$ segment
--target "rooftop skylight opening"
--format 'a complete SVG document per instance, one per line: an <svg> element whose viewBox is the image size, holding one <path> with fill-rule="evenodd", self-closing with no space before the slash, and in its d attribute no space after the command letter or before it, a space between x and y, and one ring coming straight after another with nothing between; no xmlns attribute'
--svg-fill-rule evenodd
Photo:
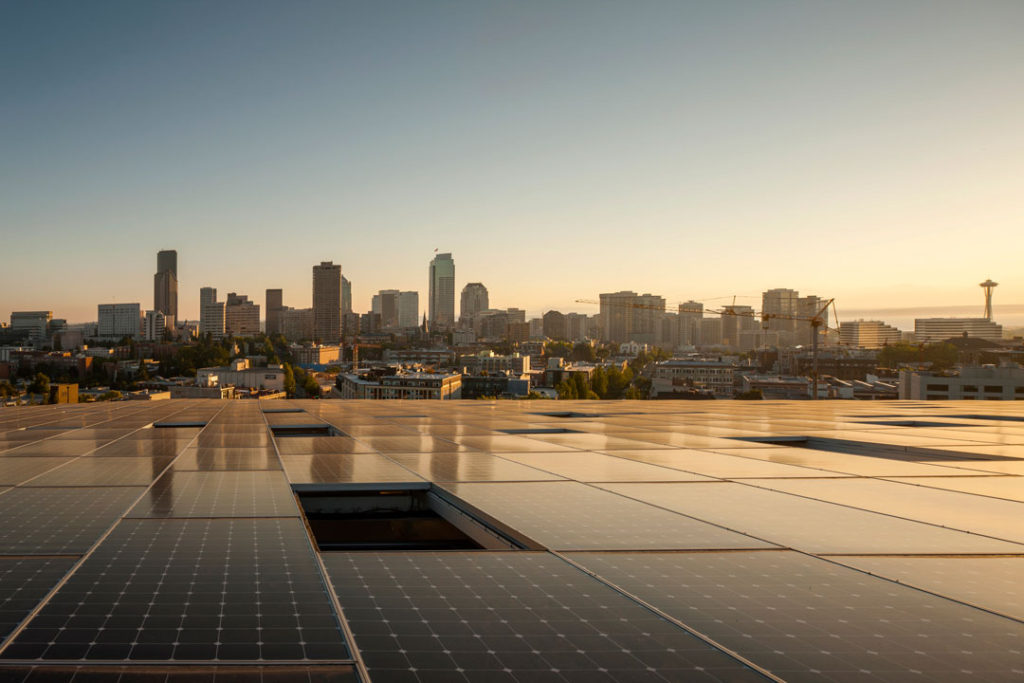
<svg viewBox="0 0 1024 683"><path fill-rule="evenodd" d="M453 501L439 496L427 485L377 487L337 485L294 487L312 539L320 551L378 551L382 550L419 551L514 550L525 548L524 544L497 530L456 505Z"/></svg>
<svg viewBox="0 0 1024 683"><path fill-rule="evenodd" d="M276 438L289 437L310 437L321 436L325 437L336 436L348 436L330 424L322 423L299 423L297 424L278 424L269 426L272 433Z"/></svg>
<svg viewBox="0 0 1024 683"><path fill-rule="evenodd" d="M580 431L566 428L515 428L511 429L501 429L496 431L507 434L514 435L545 434L555 434L584 433Z"/></svg>

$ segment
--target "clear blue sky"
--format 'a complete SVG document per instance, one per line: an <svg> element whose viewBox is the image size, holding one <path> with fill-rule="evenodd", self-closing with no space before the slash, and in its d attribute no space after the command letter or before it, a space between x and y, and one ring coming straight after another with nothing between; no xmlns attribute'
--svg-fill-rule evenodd
<svg viewBox="0 0 1024 683"><path fill-rule="evenodd" d="M138 301L150 308L157 249L178 249L182 314L196 318L200 286L245 293L262 304L265 287L283 287L286 305L309 306L312 265L324 259L342 263L360 310L380 288L417 289L426 301L427 264L435 248L454 253L458 289L471 280L487 284L494 306L594 311L571 301L625 288L661 294L673 302L789 287L836 298L846 308L981 303L980 280L997 279L996 304L1024 302L1024 278L1020 264L1024 206L1024 2L940 0L577 2L233 2L0 1L0 312L43 308L74 321L94 319L99 302Z"/></svg>

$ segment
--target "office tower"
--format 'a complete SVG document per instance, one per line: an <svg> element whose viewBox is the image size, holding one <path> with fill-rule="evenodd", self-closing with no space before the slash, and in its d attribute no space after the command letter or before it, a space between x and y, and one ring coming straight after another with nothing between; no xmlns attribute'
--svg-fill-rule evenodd
<svg viewBox="0 0 1024 683"><path fill-rule="evenodd" d="M313 295L314 337L326 344L340 343L342 335L342 269L340 264L336 265L329 261L313 266Z"/></svg>
<svg viewBox="0 0 1024 683"><path fill-rule="evenodd" d="M724 307L721 316L721 343L728 346L739 347L742 333L759 329L759 324L754 316L755 312L752 307L744 305L729 305Z"/></svg>
<svg viewBox="0 0 1024 683"><path fill-rule="evenodd" d="M111 340L116 340L125 337L137 337L141 334L142 324L141 307L139 303L125 303L121 304L98 304L98 326L97 333L98 337Z"/></svg>
<svg viewBox="0 0 1024 683"><path fill-rule="evenodd" d="M342 303L342 314L353 313L352 304L352 297L351 282L344 276L342 276L342 291L341 295Z"/></svg>
<svg viewBox="0 0 1024 683"><path fill-rule="evenodd" d="M157 253L157 271L154 276L154 309L163 313L167 329L174 329L177 318L178 304L177 252L173 250L162 250Z"/></svg>
<svg viewBox="0 0 1024 683"><path fill-rule="evenodd" d="M703 318L703 304L692 300L683 303L678 306L679 338L680 345L689 346L695 346L701 344L701 322Z"/></svg>
<svg viewBox="0 0 1024 683"><path fill-rule="evenodd" d="M281 323L281 315L283 307L283 293L282 289L267 289L265 296L266 314L265 332L268 336L273 335L281 334L282 330Z"/></svg>
<svg viewBox="0 0 1024 683"><path fill-rule="evenodd" d="M633 333L634 314L633 309L637 295L632 291L622 291L614 293L600 293L600 313L603 324L602 340L607 342L618 343L630 341Z"/></svg>
<svg viewBox="0 0 1024 683"><path fill-rule="evenodd" d="M571 341L582 341L588 336L587 331L588 318L585 314L577 313L567 313L565 316L566 336ZM531 328L531 337L533 332Z"/></svg>
<svg viewBox="0 0 1024 683"><path fill-rule="evenodd" d="M225 306L225 332L230 335L241 337L258 335L260 331L260 307L245 296L232 292L227 295Z"/></svg>
<svg viewBox="0 0 1024 683"><path fill-rule="evenodd" d="M722 344L722 319L714 317L706 317L701 319L700 324L700 344L704 346L717 346Z"/></svg>
<svg viewBox="0 0 1024 683"><path fill-rule="evenodd" d="M437 331L450 328L454 323L455 277L455 266L451 253L442 253L435 256L430 263L429 270L428 316L431 330Z"/></svg>
<svg viewBox="0 0 1024 683"><path fill-rule="evenodd" d="M200 310L204 305L215 303L217 300L217 292L216 288L210 287L204 287L200 289Z"/></svg>
<svg viewBox="0 0 1024 683"><path fill-rule="evenodd" d="M414 291L405 291L399 293L398 302L398 326L403 329L414 328L418 326L419 322L419 313L418 292Z"/></svg>
<svg viewBox="0 0 1024 683"><path fill-rule="evenodd" d="M468 283L463 289L461 294L460 311L460 321L467 324L472 324L472 320L473 316L480 312L489 308L489 297L487 288L481 283Z"/></svg>
<svg viewBox="0 0 1024 683"><path fill-rule="evenodd" d="M386 330L398 327L398 310L399 290L392 289L388 290L382 290L374 297L374 301L372 307L372 312L380 314L381 328Z"/></svg>
<svg viewBox="0 0 1024 683"><path fill-rule="evenodd" d="M553 310L546 312L543 316L543 335L548 338L554 340L562 340L567 338L566 321L566 316L558 311Z"/></svg>
<svg viewBox="0 0 1024 683"><path fill-rule="evenodd" d="M643 344L656 344L660 336L660 330L666 311L666 303L664 297L645 293L636 297L633 308L633 327L630 340Z"/></svg>
<svg viewBox="0 0 1024 683"><path fill-rule="evenodd" d="M29 339L36 341L41 341L47 338L48 332L48 326L52 319L52 311L16 311L11 313L10 323L10 327L13 332L20 331L27 331Z"/></svg>
<svg viewBox="0 0 1024 683"><path fill-rule="evenodd" d="M291 342L308 341L314 339L314 317L312 308L298 309L283 307L281 314L282 335Z"/></svg>
<svg viewBox="0 0 1024 683"><path fill-rule="evenodd" d="M217 302L217 290L212 287L202 287L200 291L200 317L199 332L200 336L210 335L217 340L225 335L225 306L223 302Z"/></svg>
<svg viewBox="0 0 1024 683"><path fill-rule="evenodd" d="M142 335L145 340L150 341L158 341L162 339L166 329L165 315L161 311L155 310L146 310L143 322L143 330Z"/></svg>

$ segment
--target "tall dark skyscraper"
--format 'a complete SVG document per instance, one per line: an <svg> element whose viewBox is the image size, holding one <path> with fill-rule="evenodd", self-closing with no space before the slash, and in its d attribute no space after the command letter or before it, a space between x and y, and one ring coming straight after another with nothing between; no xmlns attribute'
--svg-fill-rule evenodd
<svg viewBox="0 0 1024 683"><path fill-rule="evenodd" d="M177 321L178 303L177 252L173 250L162 250L157 253L157 271L154 276L154 310L164 313L167 328L173 330Z"/></svg>
<svg viewBox="0 0 1024 683"><path fill-rule="evenodd" d="M282 333L281 319L283 304L283 293L282 289L266 289L265 308L266 306L265 332L268 336Z"/></svg>
<svg viewBox="0 0 1024 683"><path fill-rule="evenodd" d="M432 329L447 329L453 327L455 320L455 265L450 252L435 255L430 264L429 271L429 289L428 318Z"/></svg>
<svg viewBox="0 0 1024 683"><path fill-rule="evenodd" d="M313 290L312 294L314 325L314 336L323 343L337 343L341 341L342 331L342 267L331 262L323 262L313 267Z"/></svg>

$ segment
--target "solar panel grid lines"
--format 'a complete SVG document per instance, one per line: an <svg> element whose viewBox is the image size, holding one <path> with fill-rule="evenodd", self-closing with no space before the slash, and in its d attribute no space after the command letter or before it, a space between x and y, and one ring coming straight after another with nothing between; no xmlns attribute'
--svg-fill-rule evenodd
<svg viewBox="0 0 1024 683"><path fill-rule="evenodd" d="M427 680L451 671L457 674L449 680L479 681L766 680L753 670L546 552L474 553L449 552L411 555L396 553L324 553L324 561L373 680Z"/></svg>
<svg viewBox="0 0 1024 683"><path fill-rule="evenodd" d="M112 532L117 524L117 520L112 520L103 531L96 537L91 545L74 563L67 572L49 591L13 630L5 640L0 641L0 658L15 638L34 616L38 614L68 578ZM47 489L33 489L25 488L18 491L30 491L37 500L40 492ZM81 523L80 509L73 508L76 514L73 518L77 523ZM12 516L0 512L0 518L9 523ZM116 489L119 495L132 491L131 488ZM88 488L72 489L77 494L90 491ZM0 496L0 511L4 507L5 502ZM130 502L121 509L126 510L131 506ZM108 496L108 498L117 501L117 496ZM66 547L65 543L62 548Z"/></svg>
<svg viewBox="0 0 1024 683"><path fill-rule="evenodd" d="M286 557L308 554L316 566L308 584L311 604L336 616L330 632L350 648L346 660L230 660L250 671L297 662L302 669L337 665L331 675L353 675L359 650L374 653L376 635L346 625L323 566L326 555L357 559L373 552L316 552L298 514L257 518L251 494L264 490L255 479L284 492L318 472L317 495L343 488L429 491L485 525L528 540L527 550L505 555L538 555L549 547L587 568L604 556L621 566L629 558L688 555L682 576L635 585L606 566L591 580L644 609L660 611L678 631L689 627L784 680L904 679L920 669L930 678L1018 678L1011 655L1021 641L1003 622L1020 625L1017 589L1024 561L1018 545L981 537L978 532L1012 523L1020 451L1012 449L1024 425L1002 420L1003 429L858 424L873 414L890 412L895 420L919 421L924 411L897 403L715 403L713 410L676 403L559 403L561 416L539 415L538 402L400 402L298 401L276 404L328 420L348 437L273 437L258 402L188 401L178 419L209 424L188 434L193 445L175 451L174 474L163 481L166 514L199 516L129 517L109 529L211 524L239 529L213 545L231 555L219 565L204 551L206 567L236 567L243 587L255 561L250 547L280 548L282 533L251 534L240 529L263 523L288 526ZM105 665L120 676L155 675L153 664L167 663L184 676L199 672L226 680L225 660L59 660L56 651L43 660L4 659L3 670L36 677L89 676ZM26 509L39 513L55 489L92 489L105 498L117 490L116 479L90 480L87 471L108 472L114 463L148 462L185 432L160 429L133 431L113 447L74 460L109 460L106 465L75 465L84 475L67 483L105 486L36 487L41 497ZM870 446L877 431L880 457L735 441L720 450L728 436L824 434ZM97 442L118 434L83 416L98 408L111 420L121 411L110 406L87 406L67 414L46 432L54 442ZM467 675L447 666L432 637L409 651L432 662L416 671L377 668L376 680L465 680ZM133 595L156 595L147 580L176 545L166 533L148 554L129 543L117 565L136 567L144 555L152 560L131 584L115 577ZM601 680L598 669L537 670L526 665L498 671L485 680ZM942 443L952 455L933 460L893 460L893 449L913 449L914 433ZM134 417L119 424L134 429L167 414L167 406L149 405L127 407ZM632 671L636 678L688 680L687 676L657 667ZM208 518L202 500L219 492L229 517ZM552 596L562 573L538 571L535 582ZM389 562L423 562L423 551L390 551ZM704 606L694 618L659 600ZM482 557L501 551L435 552L453 563L455 555ZM943 404L944 420L966 422L953 413L972 409ZM874 493L835 503L836 492L863 490ZM925 635L922 656L900 648ZM906 505L900 516L879 513L881 505ZM0 478L5 460L65 459L47 454L0 460ZM570 446L545 442L551 429L572 429L554 436ZM596 452L593 446L624 443L635 447ZM78 557L39 555L29 558L77 562ZM364 440L385 448L352 453ZM959 449L972 449L980 460L960 460ZM153 622L149 637L159 640L163 625ZM785 576L791 579L783 590L767 591ZM508 608L497 597L485 612ZM551 647L551 657L577 656ZM543 430L516 436L500 430ZM91 616L66 610L65 620ZM7 436L0 409L0 443ZM415 443L412 453L391 449ZM757 573L772 556L775 567ZM964 437L980 445L961 448ZM9 469L15 479L25 466Z"/></svg>
<svg viewBox="0 0 1024 683"><path fill-rule="evenodd" d="M319 577L333 609L345 643L352 658L357 680L366 681L370 680L368 672L360 650L347 618L341 607L335 588L329 579L322 555L311 544L310 548L314 556ZM278 446L277 439L272 439L271 443L275 455L282 469L285 470L285 463ZM311 538L312 533L308 526L308 522L304 516L302 520L306 530ZM268 430L270 425L266 418L266 412L262 413Z"/></svg>

